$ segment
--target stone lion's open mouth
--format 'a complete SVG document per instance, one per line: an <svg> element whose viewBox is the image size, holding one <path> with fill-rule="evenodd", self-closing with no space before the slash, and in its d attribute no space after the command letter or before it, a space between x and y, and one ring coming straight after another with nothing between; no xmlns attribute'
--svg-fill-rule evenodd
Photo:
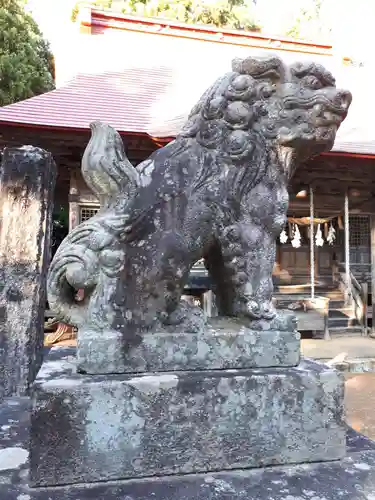
<svg viewBox="0 0 375 500"><path fill-rule="evenodd" d="M329 142L334 141L336 133L337 133L338 126L334 124L331 123L327 126L322 126L317 128L316 130L315 139L320 142L324 142L327 141Z"/></svg>
<svg viewBox="0 0 375 500"><path fill-rule="evenodd" d="M318 127L328 127L332 125L334 125L338 128L342 122L344 118L342 115L338 115L338 114L327 111L324 111L322 114L317 116L313 121L315 126Z"/></svg>
<svg viewBox="0 0 375 500"><path fill-rule="evenodd" d="M280 130L278 136L278 143L283 146L293 147L298 149L303 145L316 143L325 144L331 144L335 137L339 124L330 121L323 125L315 125L313 129L309 129L303 130L299 128L286 129L286 128Z"/></svg>
<svg viewBox="0 0 375 500"><path fill-rule="evenodd" d="M341 122L346 115L351 101L351 95L346 92L337 92L333 99L328 98L326 95L320 94L305 98L297 97L289 97L284 100L284 104L285 108L290 109L296 108L308 110L317 105L323 106L325 112L330 112L341 117Z"/></svg>

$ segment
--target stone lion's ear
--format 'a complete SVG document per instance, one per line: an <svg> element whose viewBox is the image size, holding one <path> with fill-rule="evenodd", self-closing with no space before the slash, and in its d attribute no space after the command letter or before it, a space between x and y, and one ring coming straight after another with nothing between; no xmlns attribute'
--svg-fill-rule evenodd
<svg viewBox="0 0 375 500"><path fill-rule="evenodd" d="M270 79L275 82L280 81L284 81L285 73L285 66L282 60L276 56L269 56L267 57L249 57L244 59L236 58L232 61L232 71L237 73L250 75L255 79Z"/></svg>
<svg viewBox="0 0 375 500"><path fill-rule="evenodd" d="M309 74L311 74L315 73L315 69L317 66L314 62L310 61L298 61L290 65L290 69L291 75L297 77L297 78L301 78Z"/></svg>
<svg viewBox="0 0 375 500"><path fill-rule="evenodd" d="M232 60L232 71L235 72L242 74L244 73L243 64L244 59L238 58L236 58Z"/></svg>
<svg viewBox="0 0 375 500"><path fill-rule="evenodd" d="M335 79L331 73L322 65L311 61L298 61L290 66L290 72L292 76L297 79L301 79L306 76L311 75L315 76L317 78L322 82L323 86L331 86L335 87L336 83Z"/></svg>

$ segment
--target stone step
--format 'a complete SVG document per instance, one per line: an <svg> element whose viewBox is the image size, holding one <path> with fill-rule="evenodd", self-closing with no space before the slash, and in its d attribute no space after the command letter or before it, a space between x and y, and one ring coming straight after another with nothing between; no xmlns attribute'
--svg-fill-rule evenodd
<svg viewBox="0 0 375 500"><path fill-rule="evenodd" d="M300 289L304 289L308 294L312 287L308 284L294 284L284 285L280 284L278 285L274 285L275 289L280 289L283 293L295 290ZM320 285L315 285L315 290L324 291L328 291L326 292L340 290L337 285L331 285L324 284Z"/></svg>
<svg viewBox="0 0 375 500"><path fill-rule="evenodd" d="M358 321L353 311L351 310L337 311L339 310L330 310L328 316L328 321L329 325L346 326L354 326L358 324Z"/></svg>
<svg viewBox="0 0 375 500"><path fill-rule="evenodd" d="M329 317L332 318L351 318L355 317L353 307L331 308L330 306L329 311Z"/></svg>
<svg viewBox="0 0 375 500"><path fill-rule="evenodd" d="M346 327L340 326L329 326L329 331L331 336L360 336L362 333L362 327L358 325Z"/></svg>
<svg viewBox="0 0 375 500"><path fill-rule="evenodd" d="M321 295L330 299L331 300L344 301L344 296L342 292L340 291L325 291L327 292L322 291L321 294ZM319 293L318 291L317 294Z"/></svg>
<svg viewBox="0 0 375 500"><path fill-rule="evenodd" d="M315 290L315 296L320 297L324 297L328 298L332 301L343 304L344 302L344 297L341 291L323 291ZM276 297L283 297L287 296L294 297L292 296L300 297L304 297L309 298L310 296L309 292L303 292L299 291L291 292L284 292L282 293L275 290L274 295Z"/></svg>
<svg viewBox="0 0 375 500"><path fill-rule="evenodd" d="M334 328L329 327L329 332L331 339L354 338L363 338L363 333L361 328L353 327L332 327ZM315 332L313 338L316 339L324 339L324 332Z"/></svg>
<svg viewBox="0 0 375 500"><path fill-rule="evenodd" d="M315 290L315 296L322 297L326 297L331 299L329 300L344 302L344 297L341 291L323 291ZM273 295L279 297L292 296L296 296L306 298L310 298L310 292L308 291L301 292L301 291L288 291L283 292L275 290Z"/></svg>
<svg viewBox="0 0 375 500"><path fill-rule="evenodd" d="M334 327L341 328L350 328L359 326L356 318L352 318L348 317L344 318L331 318L329 317L328 321L328 325L329 329L336 328Z"/></svg>
<svg viewBox="0 0 375 500"><path fill-rule="evenodd" d="M330 310L341 309L345 308L345 302L343 298L339 298L341 299L330 299L329 306Z"/></svg>

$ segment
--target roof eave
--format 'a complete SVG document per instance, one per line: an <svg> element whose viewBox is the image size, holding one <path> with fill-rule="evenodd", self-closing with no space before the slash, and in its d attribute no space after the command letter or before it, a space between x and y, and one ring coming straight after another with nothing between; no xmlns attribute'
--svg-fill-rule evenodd
<svg viewBox="0 0 375 500"><path fill-rule="evenodd" d="M49 130L57 132L80 132L85 133L89 132L89 127L75 127L53 126L44 124L20 123L0 120L0 126L7 126L21 128ZM123 136L131 136L146 137L152 140L158 145L163 146L176 138L174 136L164 137L154 137L145 132L117 130ZM371 159L375 159L375 152L362 153L353 151L344 151L339 149L337 150L332 150L328 152L322 153L324 155L346 157L353 157Z"/></svg>
<svg viewBox="0 0 375 500"><path fill-rule="evenodd" d="M16 128L39 129L46 130L50 130L56 132L74 132L89 133L90 131L89 127L73 127L57 125L39 124L31 123L0 120L0 126L7 126ZM168 137L155 137L145 132L135 131L129 131L117 129L118 133L123 136L129 136L142 137L150 139L157 144L166 145L176 138L172 136Z"/></svg>
<svg viewBox="0 0 375 500"><path fill-rule="evenodd" d="M194 38L203 41L218 41L216 42L244 45L251 47L294 52L300 52L308 54L324 55L331 56L333 52L332 44L324 44L283 37L269 36L266 34L248 31L232 30L217 28L213 26L203 25L192 25L161 18L148 18L118 13L108 10L100 9L90 6L84 6L83 9L85 13L79 20L81 26L87 28L98 26L106 28L115 28L119 29L144 32L184 38ZM235 43L233 39L237 39Z"/></svg>

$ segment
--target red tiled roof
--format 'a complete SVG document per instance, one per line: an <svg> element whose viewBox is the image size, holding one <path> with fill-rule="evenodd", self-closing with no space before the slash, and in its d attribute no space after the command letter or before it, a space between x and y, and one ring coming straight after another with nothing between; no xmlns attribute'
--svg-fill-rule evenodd
<svg viewBox="0 0 375 500"><path fill-rule="evenodd" d="M87 130L91 121L100 120L110 124L122 133L132 133L147 134L154 137L174 137L180 129L190 109L201 93L221 71L217 72L214 67L206 67L205 74L200 73L199 77L189 80L180 75L176 68L169 67L131 68L118 72L107 72L100 74L80 74L66 85L54 91L20 102L0 108L0 124L46 127L61 129ZM375 156L375 143L371 118L374 114L368 111L369 105L368 97L372 91L369 87L374 78L367 77L365 70L352 70L352 68L344 68L339 74L339 85L352 90L354 95L353 103L347 119L341 127L333 151ZM357 86L362 85L362 90L354 91Z"/></svg>
<svg viewBox="0 0 375 500"><path fill-rule="evenodd" d="M88 27L90 35L81 34L77 40L71 40L74 50L65 49L60 56L65 62L65 69L70 76L68 83L54 91L0 109L0 123L7 123L60 128L87 129L90 122L94 120L106 121L122 132L152 133L154 128L168 136L168 131L162 125L163 120L176 121L171 116L163 117L163 103L166 95L171 89L183 85L185 93L191 92L185 80L190 78L192 86L197 88L195 98L206 89L204 83L198 88L200 74L209 71L209 77L204 80L208 86L222 72L229 71L231 58L272 50L284 50L284 57L290 57L290 51L320 54L325 60L331 52L331 46L267 37L261 34L238 31L219 30L213 27L185 25L168 20L145 18L123 15L84 6L80 14L80 25ZM184 66L190 69L182 78L181 70Z"/></svg>
<svg viewBox="0 0 375 500"><path fill-rule="evenodd" d="M165 107L171 108L172 96L169 100L169 95L175 94L175 109L179 109L185 100L192 106L201 93L221 74L229 70L233 58L252 54L270 53L269 49L250 48L248 44L239 46L228 43L222 44L217 40L203 42L199 39L188 39L184 37L172 38L156 32L138 32L132 24L130 29L113 30L109 27L102 32L91 36L81 35L74 54L69 56L65 63L73 78L66 84L56 90L0 109L0 123L15 123L27 125L61 128L86 129L92 120L100 120L108 122L122 132L156 133L160 136L170 135L162 122L175 121L172 108L165 114ZM284 52L284 58L294 60L295 54ZM330 59L325 55L320 57Z"/></svg>
<svg viewBox="0 0 375 500"><path fill-rule="evenodd" d="M91 14L90 23L98 28L91 36L83 35L74 52L80 52L75 61L68 59L67 63L76 75L63 86L56 90L0 109L0 123L22 126L51 127L59 129L87 130L91 121L100 120L109 123L120 132L147 134L154 137L172 137L176 135L190 110L202 93L217 77L230 69L230 61L235 57L245 57L252 54L269 53L272 46L254 49L248 40L254 38L262 39L261 35L241 34L246 43L234 44L228 41L234 32L225 32L226 42L220 43L218 34L214 29L207 35L205 27L190 27L172 24L173 30L190 31L188 36L176 36L161 23L161 31L157 29L156 20L141 20L124 16L107 19L107 25L103 28L102 21L95 20ZM374 116L369 107L368 97L373 91L369 86L374 78L366 75L365 70L354 71L350 68L339 66L323 47L320 55L316 54L313 58L329 67L338 78L338 84L353 91L354 99L348 118L340 129L334 150L343 152L363 154L375 154L375 142L372 138L372 126L364 125L364 116ZM285 51L282 57L288 62L296 59L296 53ZM205 33L205 43L194 33L198 28ZM363 81L369 82L364 90Z"/></svg>
<svg viewBox="0 0 375 500"><path fill-rule="evenodd" d="M38 126L51 127L62 129L88 129L90 122L100 120L110 124L121 132L148 133L148 123L152 101L159 98L166 90L170 84L169 72L167 68L134 68L123 72L109 72L102 74L80 74L65 86L53 91L4 107L0 109L0 123L9 123Z"/></svg>

